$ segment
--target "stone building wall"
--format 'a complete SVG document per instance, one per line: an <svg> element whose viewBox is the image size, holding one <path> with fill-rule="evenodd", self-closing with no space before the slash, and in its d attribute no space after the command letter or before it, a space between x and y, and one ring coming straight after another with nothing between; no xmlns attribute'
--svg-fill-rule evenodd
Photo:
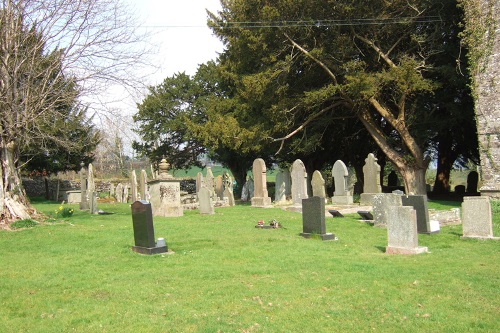
<svg viewBox="0 0 500 333"><path fill-rule="evenodd" d="M493 197L500 199L500 36L500 1L482 0L482 12L486 13L491 10L495 24L495 28L492 48L486 59L483 59L485 67L476 78L477 86L476 94L477 98L475 104L481 163L481 175L482 181L481 194ZM486 41L488 36L484 36Z"/></svg>

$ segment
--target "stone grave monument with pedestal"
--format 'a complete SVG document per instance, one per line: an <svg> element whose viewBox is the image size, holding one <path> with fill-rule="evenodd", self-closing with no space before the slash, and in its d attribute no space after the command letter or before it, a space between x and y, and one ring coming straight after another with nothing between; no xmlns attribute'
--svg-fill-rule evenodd
<svg viewBox="0 0 500 333"><path fill-rule="evenodd" d="M183 216L183 208L181 204L180 193L180 181L176 179L168 173L169 165L165 159L162 159L159 165L158 178L147 183L150 189L149 193L153 216L174 217Z"/></svg>

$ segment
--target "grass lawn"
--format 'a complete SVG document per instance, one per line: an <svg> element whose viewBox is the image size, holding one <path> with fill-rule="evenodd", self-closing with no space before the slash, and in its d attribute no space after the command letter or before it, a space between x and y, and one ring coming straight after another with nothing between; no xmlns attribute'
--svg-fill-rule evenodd
<svg viewBox="0 0 500 333"><path fill-rule="evenodd" d="M419 235L419 244L428 247L431 253L413 256L386 255L387 231L358 221L356 215L327 219L327 230L336 234L338 241L323 241L297 236L302 230L301 214L275 209L258 209L244 205L228 208L216 208L216 215L202 216L196 211L187 211L182 218L154 218L156 237L164 237L174 254L147 256L132 253L133 234L129 204L102 205L98 207L114 215L90 215L74 205L75 215L14 232L0 231L0 332L279 332L498 332L500 328L500 241L461 240L461 225L443 227L438 235ZM283 224L283 229L258 229L254 227L260 219L267 221L275 219ZM493 206L495 235L500 237L500 202ZM35 208L53 216L58 204L38 202ZM440 201L429 206L442 205L447 209L452 207Z"/></svg>

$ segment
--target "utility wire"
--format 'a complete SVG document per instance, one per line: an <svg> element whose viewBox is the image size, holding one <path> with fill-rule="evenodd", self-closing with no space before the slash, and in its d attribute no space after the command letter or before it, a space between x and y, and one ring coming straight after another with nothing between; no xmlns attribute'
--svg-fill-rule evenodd
<svg viewBox="0 0 500 333"><path fill-rule="evenodd" d="M369 18L364 19L314 20L304 20L292 21L288 20L280 21L253 21L231 22L224 22L218 23L225 28L240 28L251 29L255 28L294 27L319 27L348 26L359 26L378 25L397 24L420 23L442 22L442 18L439 16L426 16L422 17L402 17L381 19ZM200 25L153 25L149 26L141 26L145 28L202 28L207 27Z"/></svg>

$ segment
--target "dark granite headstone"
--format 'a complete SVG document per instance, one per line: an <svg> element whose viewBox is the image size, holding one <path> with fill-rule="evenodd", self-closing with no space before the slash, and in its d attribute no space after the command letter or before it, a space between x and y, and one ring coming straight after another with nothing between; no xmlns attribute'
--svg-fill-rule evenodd
<svg viewBox="0 0 500 333"><path fill-rule="evenodd" d="M467 187L466 189L467 193L472 194L479 192L477 190L479 178L478 172L474 171L472 171L468 174L467 179Z"/></svg>
<svg viewBox="0 0 500 333"><path fill-rule="evenodd" d="M334 217L345 217L337 210L328 210L329 213Z"/></svg>
<svg viewBox="0 0 500 333"><path fill-rule="evenodd" d="M324 198L319 197L315 196L307 199L302 199L303 232L300 235L306 238L310 238L312 235L316 235L320 236L324 240L331 240L335 239L335 235L331 233L326 233L325 216L325 202Z"/></svg>
<svg viewBox="0 0 500 333"><path fill-rule="evenodd" d="M388 176L388 186L390 187L394 187L398 186L398 177L395 171L394 170L390 172Z"/></svg>
<svg viewBox="0 0 500 333"><path fill-rule="evenodd" d="M168 252L168 246L163 246L157 247L155 241L153 221L151 204L144 200L134 202L131 206L133 225L135 246L131 247L133 251L144 254L153 254Z"/></svg>
<svg viewBox="0 0 500 333"><path fill-rule="evenodd" d="M417 220L417 229L418 233L425 234L435 233L440 231L431 232L430 221L429 217L427 196L423 195L402 195L402 202L403 206L412 206L416 210Z"/></svg>

